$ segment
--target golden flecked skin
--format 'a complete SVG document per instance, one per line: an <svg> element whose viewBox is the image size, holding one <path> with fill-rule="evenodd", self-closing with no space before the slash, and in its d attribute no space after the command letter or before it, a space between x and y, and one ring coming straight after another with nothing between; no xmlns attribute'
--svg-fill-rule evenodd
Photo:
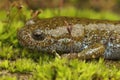
<svg viewBox="0 0 120 80"><path fill-rule="evenodd" d="M55 51L61 55L65 57L64 53L77 53L75 54L67 54L66 57L72 58L87 59L97 58L101 56L102 56L106 59L120 59L120 22L118 21L96 20L84 19L68 17L53 17L55 18L37 19L39 18L29 20L24 27L19 30L18 33L17 32L19 42L21 45L30 49L35 49L39 51L46 52L50 52Z"/></svg>

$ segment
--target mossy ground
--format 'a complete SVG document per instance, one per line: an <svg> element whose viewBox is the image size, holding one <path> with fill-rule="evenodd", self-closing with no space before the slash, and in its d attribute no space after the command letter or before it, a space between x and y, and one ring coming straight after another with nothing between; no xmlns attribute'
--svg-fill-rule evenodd
<svg viewBox="0 0 120 80"><path fill-rule="evenodd" d="M0 36L0 80L25 80L119 80L120 78L120 61L106 61L103 59L93 60L89 61L77 60L78 59L71 60L54 58L49 54L44 53L40 53L36 51L31 51L26 49L19 45L16 34L18 29L24 25L26 20L30 18L30 10L28 10L25 8L24 8L21 10L18 9L14 7L10 9L9 13L8 15L6 11L0 11ZM90 10L80 10L73 8L69 8L67 9L61 9L60 11L57 9L47 9L43 11L44 12L39 15L40 18L46 18L56 16L73 16L89 18L96 19L100 19L119 20L120 18L120 16L117 15L109 12L102 12L98 13L94 11Z"/></svg>

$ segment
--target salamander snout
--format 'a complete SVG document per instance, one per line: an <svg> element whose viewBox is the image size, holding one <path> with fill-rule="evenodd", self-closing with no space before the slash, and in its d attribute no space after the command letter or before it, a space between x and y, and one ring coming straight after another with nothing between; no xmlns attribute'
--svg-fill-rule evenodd
<svg viewBox="0 0 120 80"><path fill-rule="evenodd" d="M33 31L32 34L33 39L38 40L44 40L45 38L45 36L44 32L39 29L37 29Z"/></svg>

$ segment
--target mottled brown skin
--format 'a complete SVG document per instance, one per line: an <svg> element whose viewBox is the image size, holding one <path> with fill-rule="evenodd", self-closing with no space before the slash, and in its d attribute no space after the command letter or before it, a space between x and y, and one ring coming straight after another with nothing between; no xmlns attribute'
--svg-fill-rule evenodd
<svg viewBox="0 0 120 80"><path fill-rule="evenodd" d="M101 56L105 58L106 59L120 59L120 22L118 21L97 20L85 19L75 18L69 17L56 17L52 18L40 19L37 18L29 20L24 27L19 30L17 34L18 36L19 43L23 46L33 50L35 49L39 51L51 53L51 52L55 51L63 57L72 58L87 59L98 58Z"/></svg>

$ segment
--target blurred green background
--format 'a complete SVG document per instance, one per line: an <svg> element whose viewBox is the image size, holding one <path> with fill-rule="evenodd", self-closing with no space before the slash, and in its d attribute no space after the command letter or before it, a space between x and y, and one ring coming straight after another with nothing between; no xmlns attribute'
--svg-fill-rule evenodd
<svg viewBox="0 0 120 80"><path fill-rule="evenodd" d="M8 9L10 6L10 4L16 1L20 1L18 2L23 3L28 6L28 8L35 10L38 9L55 8L59 8L70 7L72 6L78 9L92 9L96 11L111 11L119 14L120 12L120 0L0 0L0 9Z"/></svg>
<svg viewBox="0 0 120 80"><path fill-rule="evenodd" d="M56 16L74 16L86 18L97 19L103 19L116 20L120 20L120 0L0 0L0 12L4 10L6 11L10 11L10 7L13 6L22 7L20 6L27 8L25 9L35 11L38 10L42 10L42 12L39 16L42 18L46 18ZM3 19L5 15L3 15L3 12L1 13L0 14L2 14L1 18L0 19ZM28 15L28 13L25 14ZM29 12L30 15L30 11Z"/></svg>
<svg viewBox="0 0 120 80"><path fill-rule="evenodd" d="M120 16L120 0L0 0L0 11L7 10L5 11L9 11L11 6L12 4L12 6L16 6L18 7L22 6L28 9L28 10L32 10L34 11L38 10L42 10L42 12L40 16L40 17L44 18L56 16L73 16L89 18L96 19L103 19L118 20L120 19L119 14ZM3 13L4 12L0 13L3 14Z"/></svg>

